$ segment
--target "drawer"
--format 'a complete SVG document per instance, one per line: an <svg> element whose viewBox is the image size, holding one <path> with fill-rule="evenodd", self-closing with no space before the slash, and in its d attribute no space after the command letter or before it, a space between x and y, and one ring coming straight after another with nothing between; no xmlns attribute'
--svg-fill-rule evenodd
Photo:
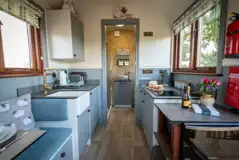
<svg viewBox="0 0 239 160"><path fill-rule="evenodd" d="M69 138L65 143L53 157L53 158L50 159L52 160L73 160L73 156L72 141L72 136L69 137Z"/></svg>

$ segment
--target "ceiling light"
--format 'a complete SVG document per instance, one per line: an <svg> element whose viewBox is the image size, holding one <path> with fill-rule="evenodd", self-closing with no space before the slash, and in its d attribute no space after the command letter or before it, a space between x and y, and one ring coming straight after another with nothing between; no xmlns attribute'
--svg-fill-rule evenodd
<svg viewBox="0 0 239 160"><path fill-rule="evenodd" d="M118 24L115 26L119 27L123 27L125 25L123 24Z"/></svg>

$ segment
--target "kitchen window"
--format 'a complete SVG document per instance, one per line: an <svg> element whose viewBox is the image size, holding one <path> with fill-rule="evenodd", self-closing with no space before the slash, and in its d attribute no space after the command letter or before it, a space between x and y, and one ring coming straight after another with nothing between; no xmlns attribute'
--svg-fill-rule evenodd
<svg viewBox="0 0 239 160"><path fill-rule="evenodd" d="M35 75L40 75L42 72L42 63L41 58L42 54L41 43L41 34L40 30L17 18L11 15L4 12L0 11L0 19L1 23L0 28L0 77L28 76Z"/></svg>
<svg viewBox="0 0 239 160"><path fill-rule="evenodd" d="M215 7L204 14L198 19L191 24L181 30L181 31L174 35L173 47L174 53L173 58L174 56L174 72L185 73L191 73L212 74L216 74L217 58L218 47L219 33L219 22L220 15L218 7Z"/></svg>

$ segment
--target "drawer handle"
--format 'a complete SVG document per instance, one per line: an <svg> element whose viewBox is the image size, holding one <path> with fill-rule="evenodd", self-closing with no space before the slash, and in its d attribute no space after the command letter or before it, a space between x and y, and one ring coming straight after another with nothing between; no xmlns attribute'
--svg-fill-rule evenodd
<svg viewBox="0 0 239 160"><path fill-rule="evenodd" d="M64 158L66 155L65 151L64 153L63 151L60 156L62 157L60 158Z"/></svg>

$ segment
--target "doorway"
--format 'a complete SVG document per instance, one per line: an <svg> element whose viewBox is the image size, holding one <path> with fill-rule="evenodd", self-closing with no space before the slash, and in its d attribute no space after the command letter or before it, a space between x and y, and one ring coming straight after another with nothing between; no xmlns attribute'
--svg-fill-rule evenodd
<svg viewBox="0 0 239 160"><path fill-rule="evenodd" d="M113 107L133 107L135 103L135 92L136 68L136 25L126 25L120 24L118 25L106 25L106 43L107 75L107 97L108 101L107 108L109 110Z"/></svg>
<svg viewBox="0 0 239 160"><path fill-rule="evenodd" d="M135 80L134 79L133 90L133 100L132 104L138 105L137 104L137 97L139 80L138 74L139 70L139 19L106 19L101 21L102 42L102 60L103 66L102 79L103 91L102 95L103 103L102 107L103 115L103 120L105 123L107 119L107 115L109 115L111 106L113 105L114 101L112 94L113 94L113 89L112 85L113 79L113 69L111 71L110 68L111 67L113 68L113 64L112 66L108 65L107 61L114 61L115 63L118 61L112 60L114 59L110 56L106 56L108 55L106 54L113 54L109 52L107 53L107 50L111 50L112 52L112 48L111 44L107 40L107 26L118 25L131 26L129 25L134 26L135 30L135 51L134 66L135 70L133 75L131 75ZM123 73L127 73L127 72L126 68ZM127 47L123 48L127 51ZM114 51L114 53L118 53L116 52ZM122 67L121 70L123 70Z"/></svg>

